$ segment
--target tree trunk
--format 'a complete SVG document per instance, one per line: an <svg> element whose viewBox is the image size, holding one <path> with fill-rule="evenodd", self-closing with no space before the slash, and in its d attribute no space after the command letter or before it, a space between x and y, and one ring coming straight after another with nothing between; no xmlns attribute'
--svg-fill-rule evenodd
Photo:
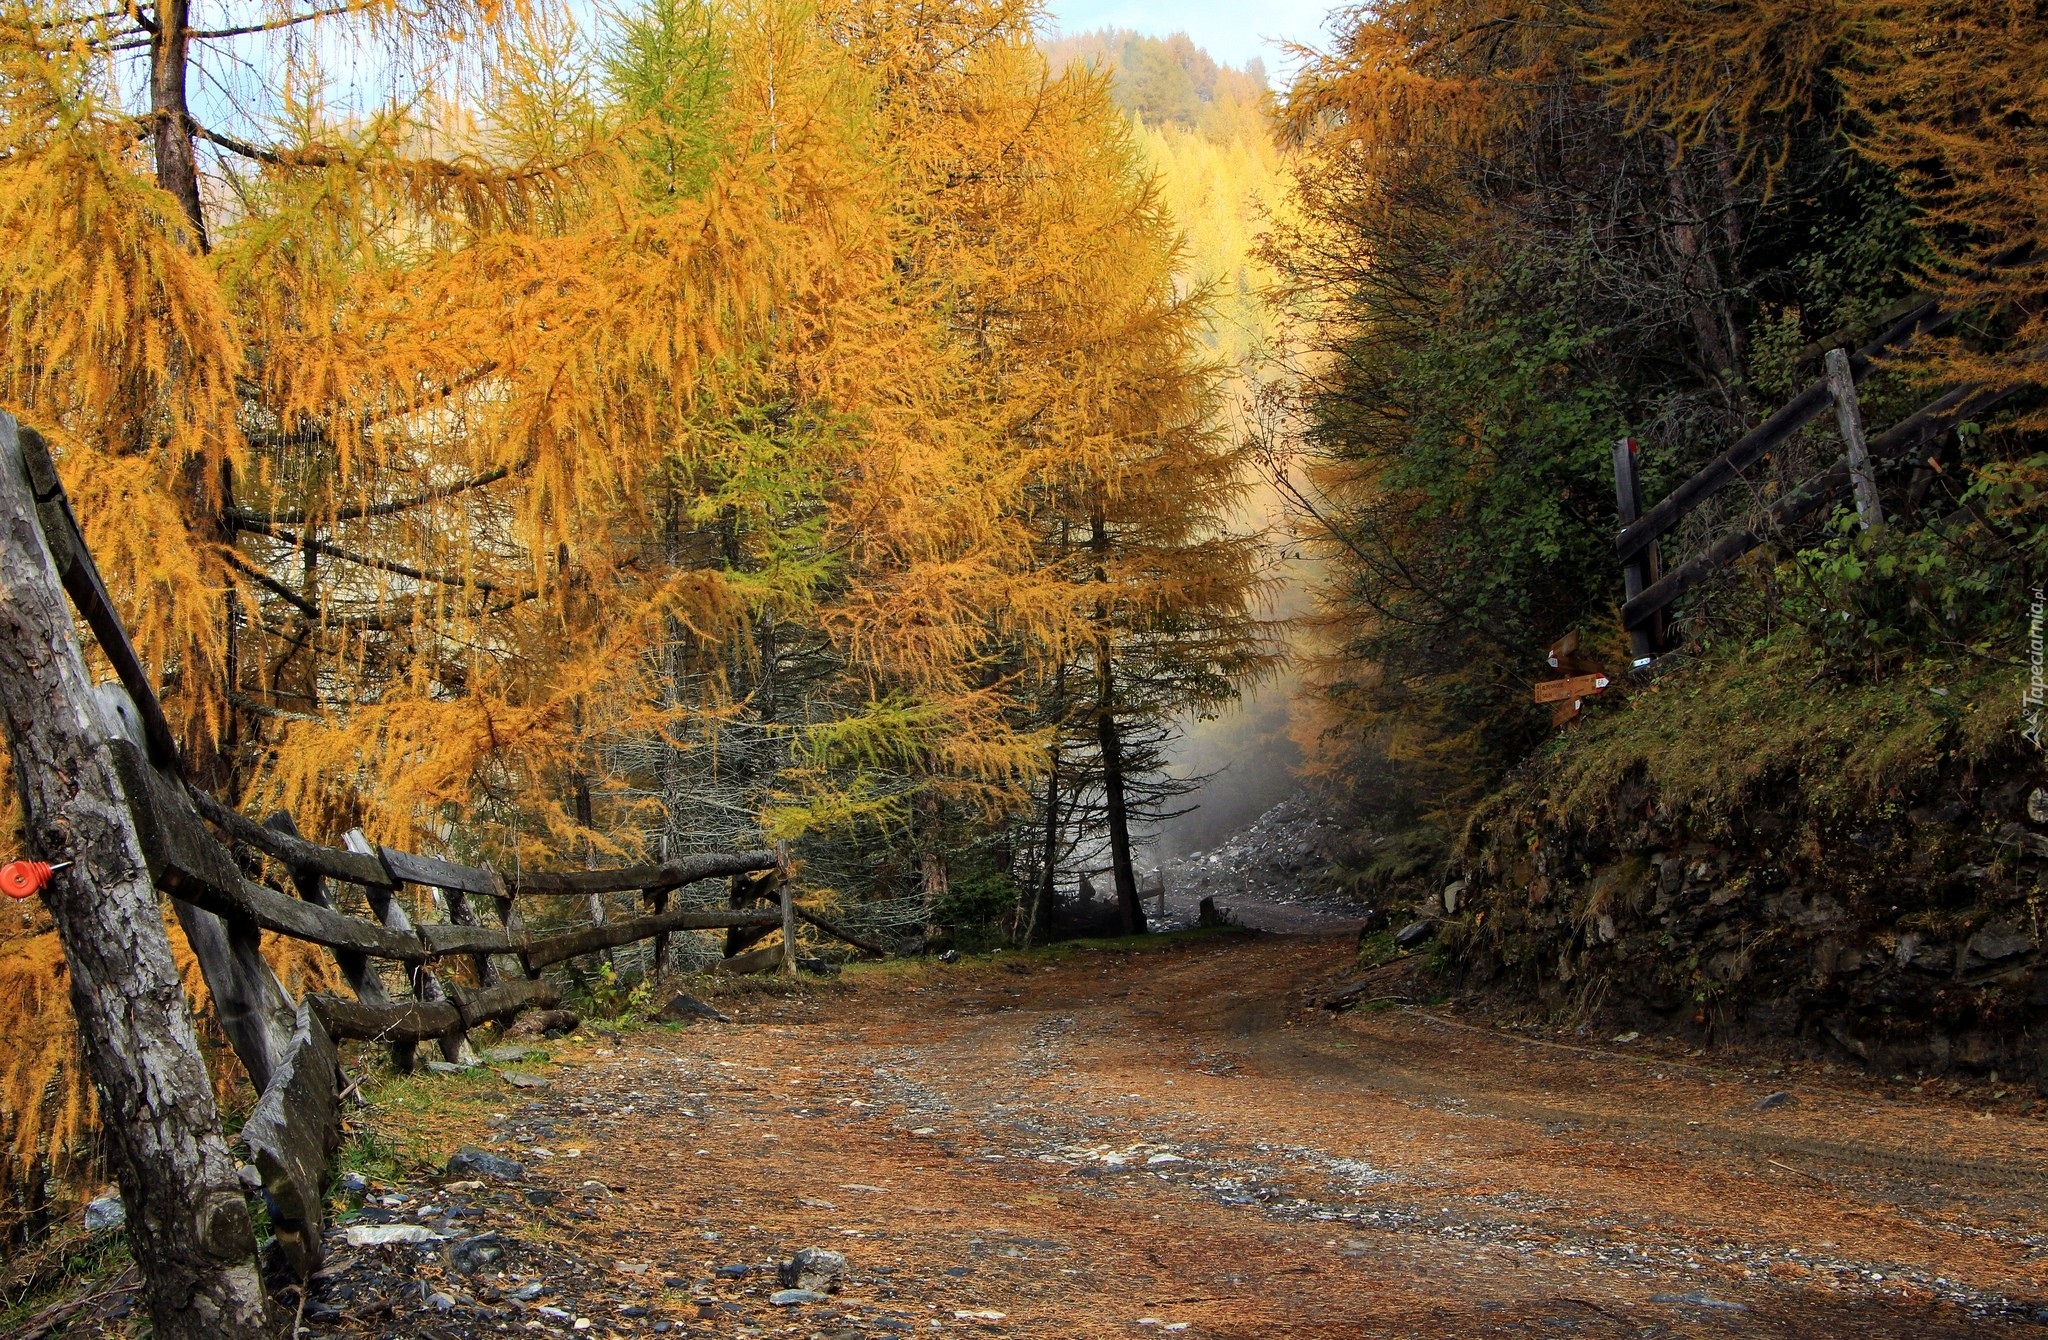
<svg viewBox="0 0 2048 1340"><path fill-rule="evenodd" d="M942 842L941 808L937 796L928 792L918 801L918 809L922 818L919 862L920 874L920 891L929 914L936 911L950 893L950 872Z"/></svg>
<svg viewBox="0 0 2048 1340"><path fill-rule="evenodd" d="M594 815L592 795L588 777L578 773L573 778L574 804L578 822L587 835L594 830ZM593 925L602 926L608 923L606 895L592 891L586 898ZM586 835L585 842L584 865L586 869L595 869L598 863L593 841ZM606 964L617 965L614 952L607 948L604 953ZM576 720L580 731L580 712Z"/></svg>
<svg viewBox="0 0 2048 1340"><path fill-rule="evenodd" d="M1047 779L1046 815L1042 864L1021 939L1024 946L1028 948L1049 936L1051 916L1055 901L1060 813L1059 782L1061 750L1058 738L1055 733ZM1064 678L1065 667L1061 666L1055 678L1055 699Z"/></svg>
<svg viewBox="0 0 2048 1340"><path fill-rule="evenodd" d="M187 93L189 32L189 0L160 0L155 9L156 27L150 42L150 92L157 179L160 186L178 201L194 233L194 240L202 253L209 247L202 210Z"/></svg>
<svg viewBox="0 0 2048 1340"><path fill-rule="evenodd" d="M130 1241L147 1290L156 1335L165 1340L257 1340L265 1336L268 1309L255 1263L253 1224L234 1171L140 844L103 735L70 613L40 531L12 417L0 415L0 645L0 710L24 807L27 838L37 859L76 864L54 876L43 896L64 946L71 996L87 1064L98 1092L128 1219Z"/></svg>
<svg viewBox="0 0 2048 1340"><path fill-rule="evenodd" d="M1107 826L1111 845L1112 871L1124 934L1139 934L1147 929L1132 864L1120 734L1116 723L1109 606L1107 600L1098 600L1095 618L1098 628L1096 647L1097 693L1096 712L1097 739L1102 766ZM1110 542L1105 515L1098 505L1091 518L1091 548L1096 555L1095 581L1108 583L1108 556Z"/></svg>
<svg viewBox="0 0 2048 1340"><path fill-rule="evenodd" d="M1099 696L1096 717L1098 743L1102 764L1107 826L1110 838L1113 878L1125 934L1143 933L1147 927L1133 869L1124 784L1120 736L1114 712L1113 691L1114 682L1107 642L1098 645Z"/></svg>

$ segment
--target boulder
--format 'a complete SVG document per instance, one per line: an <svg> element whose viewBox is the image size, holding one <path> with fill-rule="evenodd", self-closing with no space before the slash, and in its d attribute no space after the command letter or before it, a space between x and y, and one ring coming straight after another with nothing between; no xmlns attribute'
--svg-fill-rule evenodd
<svg viewBox="0 0 2048 1340"><path fill-rule="evenodd" d="M84 1227L89 1232L100 1232L125 1226L125 1208L119 1196L111 1194L99 1197L87 1203L84 1210Z"/></svg>
<svg viewBox="0 0 2048 1340"><path fill-rule="evenodd" d="M847 1257L836 1251L806 1246L779 1266L779 1278L785 1287L818 1292L837 1292L848 1267Z"/></svg>
<svg viewBox="0 0 2048 1340"><path fill-rule="evenodd" d="M519 1162L472 1147L465 1147L450 1158L447 1165L447 1172L451 1177L462 1178L468 1177L483 1178L499 1181L518 1181L524 1177L524 1167Z"/></svg>
<svg viewBox="0 0 2048 1340"><path fill-rule="evenodd" d="M1976 932L1966 944L1964 952L1964 969L1968 970L1995 965L2024 955L2034 948L2032 940L2004 920L1994 920Z"/></svg>
<svg viewBox="0 0 2048 1340"><path fill-rule="evenodd" d="M524 1012L505 1033L506 1038L539 1038L566 1035L581 1026L581 1018L575 1012L565 1009L548 1009Z"/></svg>
<svg viewBox="0 0 2048 1340"><path fill-rule="evenodd" d="M678 993L662 1007L658 1017L665 1021L689 1023L699 1019L706 1019L721 1022L731 1022L730 1018L707 1003L686 993Z"/></svg>
<svg viewBox="0 0 2048 1340"><path fill-rule="evenodd" d="M450 1263L455 1270L464 1274L477 1274L496 1265L505 1255L502 1236L496 1234L483 1234L456 1242L450 1250Z"/></svg>
<svg viewBox="0 0 2048 1340"><path fill-rule="evenodd" d="M1394 942L1397 947L1403 949L1410 949L1426 941L1434 934L1435 924L1425 918L1408 924L1395 934Z"/></svg>

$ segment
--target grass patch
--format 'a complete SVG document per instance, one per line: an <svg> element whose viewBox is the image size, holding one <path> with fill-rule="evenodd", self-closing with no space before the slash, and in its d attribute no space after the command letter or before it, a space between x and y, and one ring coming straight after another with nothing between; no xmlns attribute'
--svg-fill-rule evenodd
<svg viewBox="0 0 2048 1340"><path fill-rule="evenodd" d="M1395 933L1391 930L1382 930L1365 935L1360 939L1357 954L1358 966L1366 969L1375 968L1405 956L1406 952L1395 944Z"/></svg>
<svg viewBox="0 0 2048 1340"><path fill-rule="evenodd" d="M1981 759L2017 737L2019 694L2015 670L1982 662L1914 661L1880 682L1842 684L1825 677L1804 639L1788 634L1739 652L1696 663L1631 693L1618 708L1594 713L1575 730L1552 741L1508 794L1539 789L1552 813L1584 815L1605 811L1619 777L1640 774L1663 803L1710 817L1728 816L1764 785L1795 781L1810 806L1821 816L1840 815L1912 788L1941 764Z"/></svg>
<svg viewBox="0 0 2048 1340"><path fill-rule="evenodd" d="M454 1074L415 1073L405 1076L392 1071L364 1088L369 1110L358 1118L335 1165L336 1172L353 1170L378 1180L396 1180L441 1168L449 1154L464 1144L476 1142L472 1133L483 1128L490 1113L529 1101L520 1091L509 1088L490 1067L479 1067Z"/></svg>
<svg viewBox="0 0 2048 1340"><path fill-rule="evenodd" d="M31 1317L53 1305L73 1300L99 1287L105 1287L133 1263L125 1231L117 1229L88 1234L75 1224L58 1227L33 1247L17 1252L6 1264L4 1294L0 1294L0 1334L15 1335Z"/></svg>

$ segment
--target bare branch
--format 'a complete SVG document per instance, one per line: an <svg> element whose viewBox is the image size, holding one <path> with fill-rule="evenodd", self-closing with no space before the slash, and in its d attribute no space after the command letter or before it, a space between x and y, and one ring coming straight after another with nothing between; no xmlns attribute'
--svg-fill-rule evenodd
<svg viewBox="0 0 2048 1340"><path fill-rule="evenodd" d="M349 3L289 16L257 24L213 30L191 30L187 37L194 39L217 39L279 30L322 18L347 14L368 9L369 5Z"/></svg>
<svg viewBox="0 0 2048 1340"><path fill-rule="evenodd" d="M530 457L513 466L502 466L470 478L379 503L351 506L318 515L322 521L341 521L386 516L487 486L509 477L532 463ZM228 518L238 526L257 527L274 524L298 525L305 523L315 515L303 509L283 512L260 513L250 509L230 508Z"/></svg>

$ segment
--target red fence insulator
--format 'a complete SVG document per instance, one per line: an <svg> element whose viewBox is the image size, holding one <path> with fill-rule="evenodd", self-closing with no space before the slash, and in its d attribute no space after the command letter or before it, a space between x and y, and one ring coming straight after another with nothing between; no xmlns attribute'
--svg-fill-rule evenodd
<svg viewBox="0 0 2048 1340"><path fill-rule="evenodd" d="M53 866L43 862L28 860L18 860L0 867L0 892L14 899L25 899L41 892L47 885L52 873L67 868L73 863L65 862Z"/></svg>

